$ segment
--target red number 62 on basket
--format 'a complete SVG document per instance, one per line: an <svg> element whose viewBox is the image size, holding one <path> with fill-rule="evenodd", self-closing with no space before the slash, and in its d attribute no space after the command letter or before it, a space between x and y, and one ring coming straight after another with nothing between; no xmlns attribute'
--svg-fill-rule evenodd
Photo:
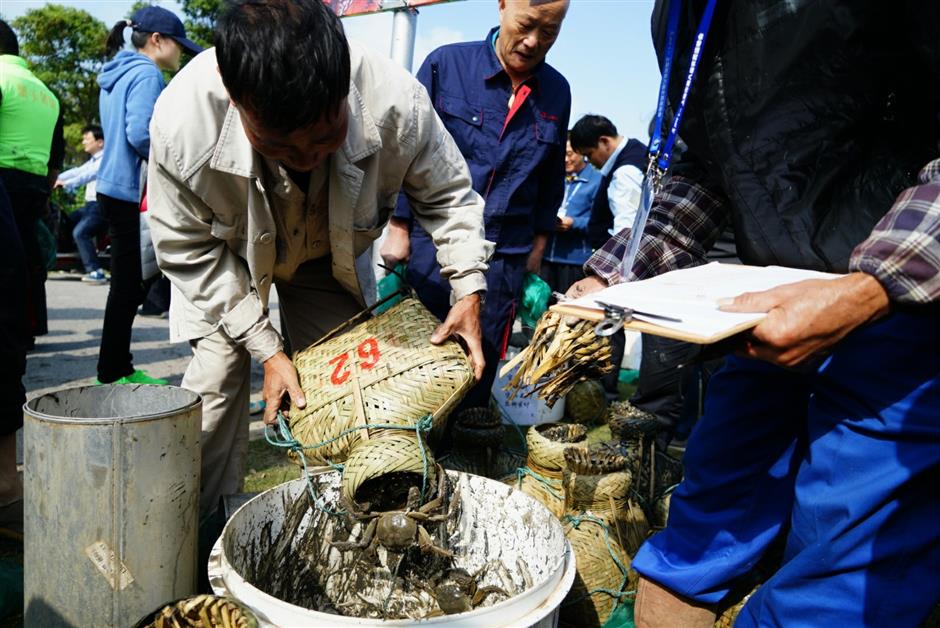
<svg viewBox="0 0 940 628"><path fill-rule="evenodd" d="M366 339L358 345L355 351L348 351L336 356L328 362L334 367L330 379L331 384L339 386L343 384L347 381L351 374L348 363L352 353L355 353L358 358L358 366L363 369L368 370L374 368L378 363L381 357L381 353L376 337L371 337Z"/></svg>

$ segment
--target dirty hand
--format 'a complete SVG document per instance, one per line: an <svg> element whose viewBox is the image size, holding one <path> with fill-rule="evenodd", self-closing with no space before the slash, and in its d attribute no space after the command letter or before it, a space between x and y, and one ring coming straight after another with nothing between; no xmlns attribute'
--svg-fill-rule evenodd
<svg viewBox="0 0 940 628"><path fill-rule="evenodd" d="M407 222L397 218L392 218L389 222L386 237L380 249L380 255L383 259L383 263L389 268L394 268L400 262L407 260L410 254L410 240Z"/></svg>
<svg viewBox="0 0 940 628"><path fill-rule="evenodd" d="M579 298L598 291L608 287L607 283L595 275L590 275L585 278L573 283L566 292L566 296L573 299Z"/></svg>
<svg viewBox="0 0 940 628"><path fill-rule="evenodd" d="M889 299L883 287L872 275L857 272L838 279L828 280L807 280L760 292L746 293L719 303L721 310L732 312L765 312L769 315L752 330L744 355L786 367L794 366L815 354L825 351L861 325L886 315L889 310Z"/></svg>
<svg viewBox="0 0 940 628"><path fill-rule="evenodd" d="M556 231L561 232L567 232L572 228L573 224L573 219L568 216L560 217L556 226Z"/></svg>
<svg viewBox="0 0 940 628"><path fill-rule="evenodd" d="M55 189L65 188L65 183L61 180L57 179L54 184L53 187Z"/></svg>
<svg viewBox="0 0 940 628"><path fill-rule="evenodd" d="M540 272L543 255L548 241L548 236L545 232L534 235L532 250L529 255L526 268L527 272L538 274Z"/></svg>
<svg viewBox="0 0 940 628"><path fill-rule="evenodd" d="M281 408L286 393L297 407L303 408L306 404L295 367L290 359L282 350L263 362L264 372L263 395L266 404L264 412L264 423L271 425L277 424L277 413Z"/></svg>
<svg viewBox="0 0 940 628"><path fill-rule="evenodd" d="M460 336L467 346L475 377L478 381L482 377L485 361L482 349L482 333L480 321L481 298L479 293L474 293L459 300L452 306L445 321L439 325L432 335L430 340L432 344L441 344L454 335Z"/></svg>

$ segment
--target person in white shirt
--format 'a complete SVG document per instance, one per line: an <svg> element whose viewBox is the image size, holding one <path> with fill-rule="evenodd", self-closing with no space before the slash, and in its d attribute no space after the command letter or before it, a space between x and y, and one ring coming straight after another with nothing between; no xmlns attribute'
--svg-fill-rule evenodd
<svg viewBox="0 0 940 628"><path fill-rule="evenodd" d="M570 142L575 151L583 155L603 176L602 184L596 196L588 229L589 240L594 249L600 249L611 236L632 225L640 202L642 178L647 162L647 147L640 141L621 136L612 122L604 116L590 114L584 116L575 124L570 133Z"/></svg>
<svg viewBox="0 0 940 628"><path fill-rule="evenodd" d="M72 190L85 185L84 199L85 205L71 214L70 218L74 224L72 234L86 273L82 278L85 283L102 284L107 282L107 278L101 266L97 253L96 239L106 231L107 223L99 211L96 195L96 178L103 154L104 138L101 126L89 125L82 129L82 143L84 151L91 156L84 164L61 173L54 187Z"/></svg>

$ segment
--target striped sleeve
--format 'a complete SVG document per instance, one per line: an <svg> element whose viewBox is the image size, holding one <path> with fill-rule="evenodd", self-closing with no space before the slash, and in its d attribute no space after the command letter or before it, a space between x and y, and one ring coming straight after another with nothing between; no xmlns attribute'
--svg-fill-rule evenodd
<svg viewBox="0 0 940 628"><path fill-rule="evenodd" d="M728 219L727 202L720 194L690 179L680 176L671 176L654 200L650 215L632 271L627 279L621 276L620 266L631 238L631 228L626 228L616 234L584 264L585 273L598 276L610 285L655 276L671 270L703 264L707 252L721 233Z"/></svg>
<svg viewBox="0 0 940 628"><path fill-rule="evenodd" d="M924 304L940 302L940 158L927 164L919 174L919 185L903 190L890 210L878 223L868 238L856 247L850 259L850 270L864 272L874 276L884 287L892 301L909 304Z"/></svg>

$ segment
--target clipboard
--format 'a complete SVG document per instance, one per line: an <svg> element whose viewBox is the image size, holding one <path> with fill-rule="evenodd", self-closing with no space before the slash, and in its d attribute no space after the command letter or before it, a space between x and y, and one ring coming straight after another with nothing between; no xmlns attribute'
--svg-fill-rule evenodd
<svg viewBox="0 0 940 628"><path fill-rule="evenodd" d="M718 309L719 300L733 298L743 293L769 290L782 285L813 279L832 280L843 275L810 270L775 266L761 266L714 263L671 271L649 279L615 285L585 296L551 306L552 312L600 323L609 319L604 307L627 311L630 317L622 323L625 329L702 345L714 344L755 327L766 317L766 313L747 313L725 312Z"/></svg>

